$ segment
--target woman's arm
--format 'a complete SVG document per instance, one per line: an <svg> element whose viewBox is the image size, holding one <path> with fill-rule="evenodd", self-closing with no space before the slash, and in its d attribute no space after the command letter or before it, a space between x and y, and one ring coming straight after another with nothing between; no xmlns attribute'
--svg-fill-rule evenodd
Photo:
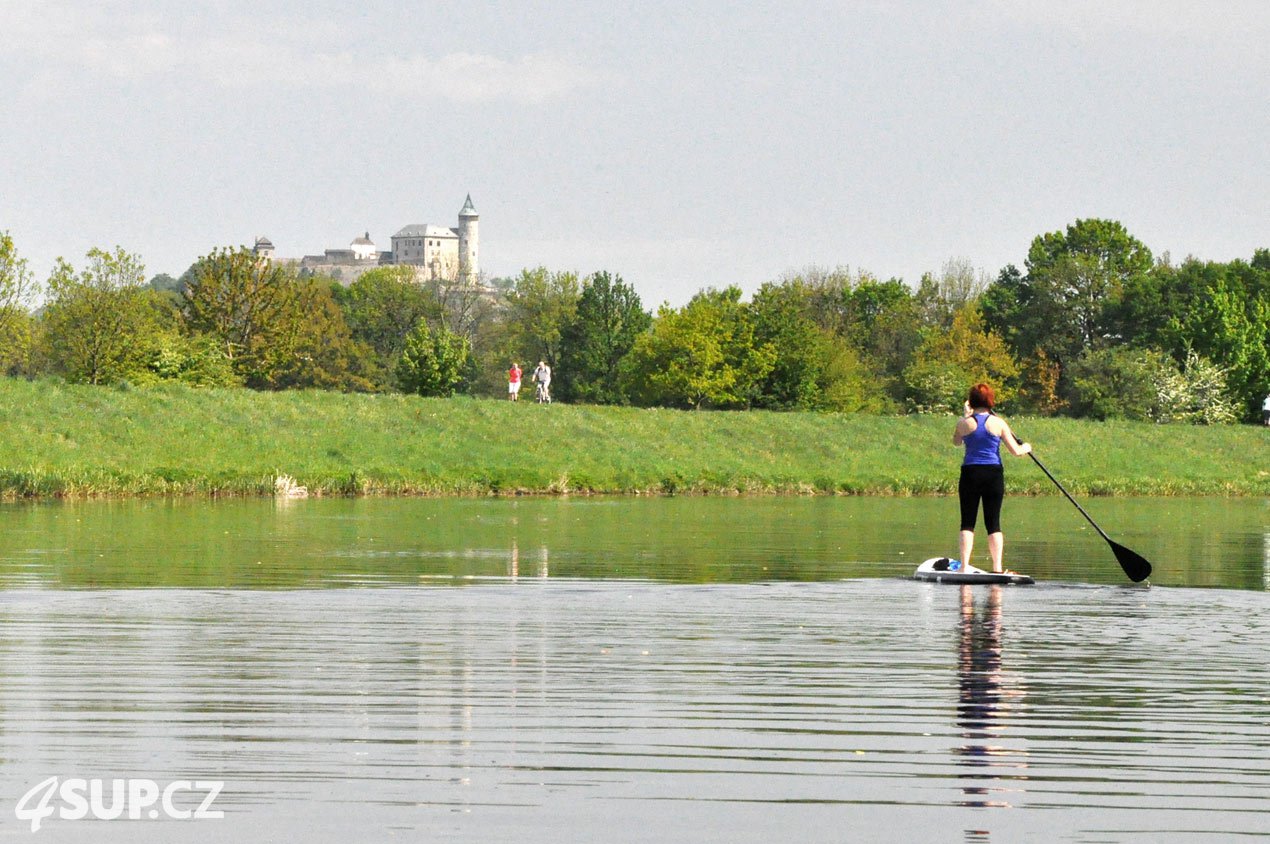
<svg viewBox="0 0 1270 844"><path fill-rule="evenodd" d="M963 445L964 437L973 432L978 425L973 418L973 411L967 401L963 405L963 416L958 422L955 428L952 440L954 445L959 446Z"/></svg>
<svg viewBox="0 0 1270 844"><path fill-rule="evenodd" d="M1019 441L1008 424L1003 421L1004 431L1002 437L1002 441L1006 444L1008 449L1013 456L1020 457L1032 452L1032 446L1028 443L1023 443Z"/></svg>

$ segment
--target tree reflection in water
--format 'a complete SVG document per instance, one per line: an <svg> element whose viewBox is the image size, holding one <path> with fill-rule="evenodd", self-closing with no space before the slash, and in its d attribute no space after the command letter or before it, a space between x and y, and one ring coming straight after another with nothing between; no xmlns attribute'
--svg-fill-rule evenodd
<svg viewBox="0 0 1270 844"><path fill-rule="evenodd" d="M536 576L540 578L548 578L550 570L550 553L547 546L543 545L538 549L537 558ZM513 539L507 571L509 577L513 580L518 580L520 573L520 555L517 541Z"/></svg>

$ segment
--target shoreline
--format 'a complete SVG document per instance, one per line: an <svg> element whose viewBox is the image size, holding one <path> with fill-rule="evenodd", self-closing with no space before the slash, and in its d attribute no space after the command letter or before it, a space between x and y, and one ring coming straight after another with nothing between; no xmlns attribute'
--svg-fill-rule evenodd
<svg viewBox="0 0 1270 844"><path fill-rule="evenodd" d="M70 502L144 500L223 500L256 499L301 500L308 498L503 498L593 498L705 497L722 498L947 498L956 496L956 478L950 478L947 485L924 488L879 486L826 490L807 484L777 487L747 486L741 488L683 484L671 489L602 489L553 486L542 488L447 487L441 488L406 485L377 485L373 480L358 481L358 488L351 488L348 479L329 479L310 484L297 482L305 491L299 496L275 493L273 480L218 485L146 483L103 488L97 484L88 484L85 488L50 477L41 481L42 490L8 487L0 488L0 503ZM1110 497L1175 498L1246 498L1267 497L1266 491L1233 485L1181 485L1171 482L1128 488L1112 482L1075 483L1063 481L1073 495L1094 498ZM1025 485L1006 478L1008 497L1033 498L1061 497L1061 493L1046 480L1049 488L1030 479Z"/></svg>
<svg viewBox="0 0 1270 844"><path fill-rule="evenodd" d="M0 378L0 501L172 498L271 497L277 476L289 475L312 496L509 497L538 496L938 496L955 494L961 453L950 443L955 416L906 416L760 411L697 411L555 404L549 406L474 398L430 399L398 394L348 394L305 391L263 394L242 389L204 390L179 386L122 389ZM1254 425L1204 427L1049 418L1017 418L1006 416L1073 496L1270 496L1270 431ZM1048 496L1060 493L1030 460L1003 456L1009 495Z"/></svg>

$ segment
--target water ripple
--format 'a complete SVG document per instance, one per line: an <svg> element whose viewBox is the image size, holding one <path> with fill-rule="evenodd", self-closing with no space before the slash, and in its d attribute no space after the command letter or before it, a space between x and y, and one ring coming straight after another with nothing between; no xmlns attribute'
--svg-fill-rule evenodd
<svg viewBox="0 0 1270 844"><path fill-rule="evenodd" d="M962 589L890 580L739 586L671 586L637 582L484 580L453 587L267 592L186 589L3 593L0 653L4 795L14 799L47 775L224 779L226 820L181 827L182 837L286 838L296 812L308 819L305 841L380 839L392 829L465 840L556 841L564 828L570 840L841 840L843 829L870 829L870 841L997 835L1003 840L1209 840L1270 833L1270 689L1263 594L1159 589ZM169 825L83 824L53 820L54 841L171 836Z"/></svg>

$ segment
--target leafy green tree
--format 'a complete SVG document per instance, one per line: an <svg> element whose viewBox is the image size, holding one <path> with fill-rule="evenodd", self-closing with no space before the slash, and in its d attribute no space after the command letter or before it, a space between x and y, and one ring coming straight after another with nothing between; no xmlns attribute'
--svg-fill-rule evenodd
<svg viewBox="0 0 1270 844"><path fill-rule="evenodd" d="M1020 358L1033 357L1039 349L1064 369L1087 350L1129 343L1138 328L1127 321L1123 305L1129 292L1141 287L1152 266L1151 251L1114 220L1087 219L1077 221L1062 231L1036 236L1028 253L1026 277L1009 266L983 296L982 305L988 326L1002 334Z"/></svg>
<svg viewBox="0 0 1270 844"><path fill-rule="evenodd" d="M148 285L151 289L158 291L165 291L179 294L182 290L182 284L181 280L174 278L170 275L165 273L158 273L149 280Z"/></svg>
<svg viewBox="0 0 1270 844"><path fill-rule="evenodd" d="M36 326L28 309L32 298L39 290L25 258L20 257L13 241L7 232L0 232L0 371L10 375L31 374L31 356L35 340Z"/></svg>
<svg viewBox="0 0 1270 844"><path fill-rule="evenodd" d="M144 362L144 368L134 379L141 383L173 381L199 387L230 387L241 386L241 382L217 342L206 335L188 336L173 330L160 331L154 338Z"/></svg>
<svg viewBox="0 0 1270 844"><path fill-rule="evenodd" d="M954 313L948 330L930 329L904 375L910 406L918 412L954 412L961 407L968 387L974 383L987 382L994 386L999 403L1007 404L1015 392L1019 368L1000 336L987 329L977 305L967 303Z"/></svg>
<svg viewBox="0 0 1270 844"><path fill-rule="evenodd" d="M1121 346L1088 350L1070 366L1068 390L1070 407L1074 415L1099 419L1148 420L1157 415L1158 385L1165 382L1176 367L1168 357L1159 351Z"/></svg>
<svg viewBox="0 0 1270 844"><path fill-rule="evenodd" d="M1096 258L1084 255L1068 255L1059 259L1040 276L1044 284L1043 291L1053 302L1060 322L1051 328L1049 342L1054 348L1055 354L1067 359L1088 349L1104 348L1125 343L1127 335L1110 316L1114 306L1122 300L1124 290L1123 283L1115 276L1107 273Z"/></svg>
<svg viewBox="0 0 1270 844"><path fill-rule="evenodd" d="M872 365L879 381L887 385L894 395L900 393L900 379L921 341L921 319L916 299L908 286L896 278L883 282L865 278L850 292L845 337Z"/></svg>
<svg viewBox="0 0 1270 844"><path fill-rule="evenodd" d="M507 296L510 323L517 332L516 344L522 356L527 360L544 360L554 369L559 368L561 344L564 330L574 319L580 296L580 288L577 274L570 272L550 272L544 267L523 270Z"/></svg>
<svg viewBox="0 0 1270 844"><path fill-rule="evenodd" d="M217 250L196 262L190 271L184 294L183 308L189 330L213 337L243 383L255 389L320 388L359 391L374 389L372 354L369 347L355 340L332 293L333 281L319 277L300 279L291 267L261 258L245 248Z"/></svg>
<svg viewBox="0 0 1270 844"><path fill-rule="evenodd" d="M952 412L965 398L968 385L979 383L963 367L951 362L922 357L914 360L905 371L904 380L908 395L907 404L910 411L921 414L946 414Z"/></svg>
<svg viewBox="0 0 1270 844"><path fill-rule="evenodd" d="M770 370L775 356L771 346L756 344L752 323L736 286L721 290L707 290L699 293L680 311L663 305L649 332L639 337L623 367L623 378L634 399L643 404L693 408L712 407L748 407L757 395L759 386Z"/></svg>
<svg viewBox="0 0 1270 844"><path fill-rule="evenodd" d="M219 249L198 260L187 273L183 306L187 323L192 330L210 335L220 342L225 355L241 378L250 386L265 386L273 379L268 370L276 363L280 345L295 335L295 316L300 304L300 281L289 266L261 258L245 247Z"/></svg>
<svg viewBox="0 0 1270 844"><path fill-rule="evenodd" d="M1270 385L1270 267L1259 267L1255 256L1253 262L1234 261L1227 263L1188 261L1177 272L1174 281L1175 289L1169 297L1179 302L1159 335L1159 344L1181 362L1192 350L1224 370L1231 396L1240 408L1240 415L1249 421L1259 420L1260 403Z"/></svg>
<svg viewBox="0 0 1270 844"><path fill-rule="evenodd" d="M166 274L158 274L150 279L148 287L156 293L158 299L165 302L168 306L179 311L183 301L182 294L182 282Z"/></svg>
<svg viewBox="0 0 1270 844"><path fill-rule="evenodd" d="M354 340L340 308L334 300L331 287L319 279L295 279L294 297L271 328L247 386L268 389L312 388L362 392L373 391L373 353L369 347Z"/></svg>
<svg viewBox="0 0 1270 844"><path fill-rule="evenodd" d="M844 292L845 300L843 334L858 348L866 349L875 348L876 334L890 330L890 321L896 317L913 324L914 331L918 330L916 304L913 293L903 281L894 278L884 282L864 276L853 288Z"/></svg>
<svg viewBox="0 0 1270 844"><path fill-rule="evenodd" d="M336 300L345 311L346 319L354 337L367 343L379 354L396 358L404 347L406 337L422 318L433 322L441 320L440 305L425 287L418 282L413 267L398 265L382 267L364 273L347 288L341 286L333 291Z"/></svg>
<svg viewBox="0 0 1270 844"><path fill-rule="evenodd" d="M138 257L117 247L114 253L92 248L87 254L88 266L78 274L69 263L59 259L49 281L50 298L42 317L45 352L53 369L70 380L92 384L110 383L130 378L143 369L152 339L161 328L161 307L154 292L145 287L144 268Z"/></svg>
<svg viewBox="0 0 1270 844"><path fill-rule="evenodd" d="M866 388L861 394L869 408L895 410L903 398L902 374L921 340L922 315L912 291L899 278L882 282L866 272L853 273L845 268L830 270L809 268L796 274L785 276L774 288L786 288L779 296L805 300L804 315L830 337L829 346L821 351L841 363L850 359L850 367L835 365L834 371L856 373L856 367L864 366ZM790 376L797 370L810 374L804 367L817 358L804 346L803 364L788 359L784 366L778 365L785 388L770 385L772 394L790 396ZM838 408L842 401L834 400L829 404ZM833 380L826 369L821 376ZM835 395L844 396L843 390L837 390ZM788 353L780 349L778 356Z"/></svg>
<svg viewBox="0 0 1270 844"><path fill-rule="evenodd" d="M559 362L553 379L554 391L562 400L604 404L623 404L630 401L619 378L619 365L638 339L652 324L652 316L644 310L639 294L619 276L601 270L584 280L574 315L561 332Z"/></svg>
<svg viewBox="0 0 1270 844"><path fill-rule="evenodd" d="M804 283L796 281L783 284L766 284L754 295L750 307L756 343L770 347L773 352L773 364L759 388L755 406L774 409L808 409L823 406L827 368L832 354L833 336L819 327L810 316L810 292Z"/></svg>
<svg viewBox="0 0 1270 844"><path fill-rule="evenodd" d="M857 350L845 342L842 338L822 330L819 351L821 358L817 366L816 396L808 409L841 412L891 413L898 410L898 405L884 392L879 390L874 372L861 358Z"/></svg>
<svg viewBox="0 0 1270 844"><path fill-rule="evenodd" d="M23 322L31 298L37 291L37 286L29 269L27 260L19 256L15 244L8 232L0 232L0 338L10 332L11 323Z"/></svg>
<svg viewBox="0 0 1270 844"><path fill-rule="evenodd" d="M1011 263L1004 267L979 298L978 303L987 328L1001 336L1017 356L1024 357L1035 356L1044 335L1035 328L1044 322L1038 319L1034 312L1042 305L1041 298L1032 281Z"/></svg>
<svg viewBox="0 0 1270 844"><path fill-rule="evenodd" d="M422 319L437 323L442 319L442 307L428 288L418 282L413 267L398 265L378 268L363 274L347 288L340 286L333 289L333 295L342 308L353 338L368 345L374 352L380 372L390 375L401 355L407 336ZM380 386L387 386L387 379L380 376Z"/></svg>
<svg viewBox="0 0 1270 844"><path fill-rule="evenodd" d="M47 346L42 343L43 329L42 320L25 310L18 310L5 322L3 332L0 336L0 374L15 376L34 377L46 372L47 368L41 358L40 351Z"/></svg>
<svg viewBox="0 0 1270 844"><path fill-rule="evenodd" d="M421 395L447 397L453 395L462 383L467 366L470 347L467 338L450 331L442 325L430 330L427 322L421 319L407 337L396 371L399 385L403 391Z"/></svg>
<svg viewBox="0 0 1270 844"><path fill-rule="evenodd" d="M1090 259L1098 265L1106 275L1122 283L1151 269L1154 261L1150 250L1136 238L1131 235L1119 221L1090 218L1075 221L1063 231L1039 235L1033 241L1029 250L1027 265L1029 274L1040 273L1059 264L1068 257L1079 256Z"/></svg>
<svg viewBox="0 0 1270 844"><path fill-rule="evenodd" d="M799 409L847 412L882 412L895 409L889 398L876 388L876 372L864 362L859 351L818 319L823 289L801 277L790 277L780 282L765 284L754 296L749 307L756 345L771 348L773 355L772 367L759 386L755 406L776 409ZM832 283L829 276L822 276L821 282ZM844 306L839 317L848 311Z"/></svg>

